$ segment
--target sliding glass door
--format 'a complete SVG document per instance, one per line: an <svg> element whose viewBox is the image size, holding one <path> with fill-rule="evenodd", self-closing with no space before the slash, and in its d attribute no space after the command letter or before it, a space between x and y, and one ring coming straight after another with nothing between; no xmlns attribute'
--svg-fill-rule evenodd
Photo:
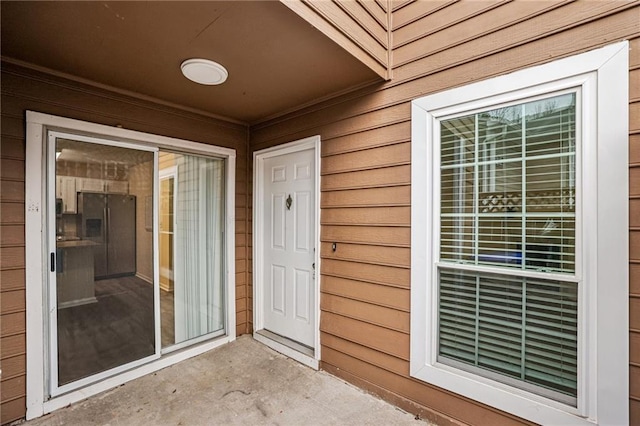
<svg viewBox="0 0 640 426"><path fill-rule="evenodd" d="M227 305L226 300L225 236L226 216L226 163L224 159L160 150L153 147L58 132L48 132L49 184L49 244L51 259L48 293L50 368L50 394L56 396L160 358L162 352L168 352L225 334Z"/></svg>
<svg viewBox="0 0 640 426"><path fill-rule="evenodd" d="M166 269L161 271L161 281L167 284L161 286L162 346L168 350L176 349L203 339L225 334L224 268L225 181L225 160L178 153L160 152L161 195L160 200L161 232L160 256Z"/></svg>
<svg viewBox="0 0 640 426"><path fill-rule="evenodd" d="M49 187L52 206L49 225L49 236L51 243L50 312L51 380L53 394L62 393L104 376L106 371L115 372L158 357L156 318L159 314L156 299L154 216L153 211L157 170L157 149L55 132L49 132L49 147L51 170Z"/></svg>

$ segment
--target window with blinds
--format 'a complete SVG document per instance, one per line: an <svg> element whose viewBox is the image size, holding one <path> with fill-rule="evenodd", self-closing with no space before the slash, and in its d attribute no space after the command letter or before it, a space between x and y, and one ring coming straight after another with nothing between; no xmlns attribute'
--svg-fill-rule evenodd
<svg viewBox="0 0 640 426"><path fill-rule="evenodd" d="M576 263L576 92L570 92L532 101L440 121L440 202L439 341L438 360L574 405L577 397L577 281L575 277ZM475 266L489 267L492 273L474 271ZM551 272L554 279L544 278ZM458 271L455 265L466 265Z"/></svg>

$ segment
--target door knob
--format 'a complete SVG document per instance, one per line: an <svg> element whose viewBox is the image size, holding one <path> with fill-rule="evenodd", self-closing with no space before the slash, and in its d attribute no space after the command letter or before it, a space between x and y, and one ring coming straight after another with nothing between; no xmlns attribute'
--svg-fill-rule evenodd
<svg viewBox="0 0 640 426"><path fill-rule="evenodd" d="M292 203L293 200L292 199L291 195L289 194L288 198L286 200L286 206L288 210L290 210Z"/></svg>

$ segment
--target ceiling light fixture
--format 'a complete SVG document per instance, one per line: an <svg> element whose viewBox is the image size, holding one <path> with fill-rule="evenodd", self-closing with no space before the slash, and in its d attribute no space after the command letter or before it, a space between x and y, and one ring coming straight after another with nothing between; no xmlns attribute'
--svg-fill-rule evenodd
<svg viewBox="0 0 640 426"><path fill-rule="evenodd" d="M216 85L221 84L226 81L228 74L227 70L221 65L213 61L204 59L195 58L184 61L181 65L181 69L184 76L190 80L200 84L209 85Z"/></svg>

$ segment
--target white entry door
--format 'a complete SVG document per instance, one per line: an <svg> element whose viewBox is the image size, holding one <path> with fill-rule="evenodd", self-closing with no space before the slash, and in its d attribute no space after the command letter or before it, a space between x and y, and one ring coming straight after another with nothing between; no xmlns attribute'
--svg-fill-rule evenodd
<svg viewBox="0 0 640 426"><path fill-rule="evenodd" d="M261 243L263 260L262 281L263 289L262 296L263 325L264 329L311 347L315 347L315 300L316 296L315 245L316 202L315 185L315 150L312 149L266 158L262 170L262 210L264 214Z"/></svg>

